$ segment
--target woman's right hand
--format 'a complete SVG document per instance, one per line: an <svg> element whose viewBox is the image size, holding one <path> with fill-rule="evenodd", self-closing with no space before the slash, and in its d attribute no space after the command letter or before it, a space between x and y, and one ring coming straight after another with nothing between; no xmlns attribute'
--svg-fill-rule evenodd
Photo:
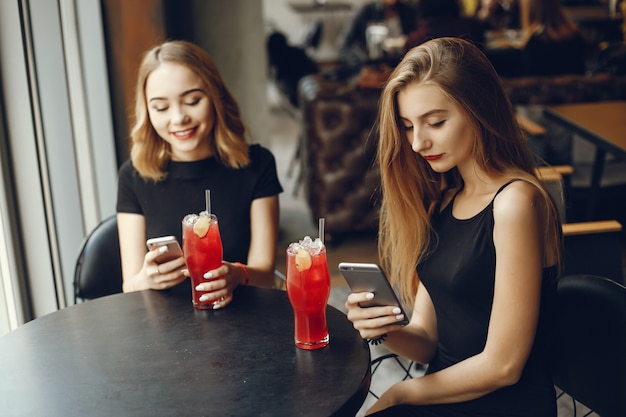
<svg viewBox="0 0 626 417"><path fill-rule="evenodd" d="M160 264L156 262L156 258L163 253L158 250L154 250L146 252L142 268L139 272L132 280L132 290L135 291L147 289L162 290L170 288L181 283L187 278L186 264L183 256Z"/></svg>
<svg viewBox="0 0 626 417"><path fill-rule="evenodd" d="M375 339L383 335L400 329L405 326L396 323L404 318L399 307L395 306L379 306L363 308L358 303L369 301L374 298L374 294L370 292L360 292L358 293L351 293L348 297L345 304L347 311L347 318L352 322L354 327L363 339Z"/></svg>

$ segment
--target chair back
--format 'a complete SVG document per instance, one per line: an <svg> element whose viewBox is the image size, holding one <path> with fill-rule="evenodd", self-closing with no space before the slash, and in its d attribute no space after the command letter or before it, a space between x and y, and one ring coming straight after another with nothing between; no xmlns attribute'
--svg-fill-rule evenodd
<svg viewBox="0 0 626 417"><path fill-rule="evenodd" d="M122 275L116 215L112 215L101 222L86 236L82 243L75 266L74 275L75 303L78 299L87 300L122 292Z"/></svg>
<svg viewBox="0 0 626 417"><path fill-rule="evenodd" d="M621 244L621 234L622 227L620 223L614 220L607 220L603 221L583 222L563 224L563 276L585 274L605 277L624 285L624 266L622 261Z"/></svg>
<svg viewBox="0 0 626 417"><path fill-rule="evenodd" d="M626 337L626 287L606 278L592 275L574 275L562 278L558 285L557 324L553 365L553 376L555 385L579 402L603 417L626 417Z"/></svg>

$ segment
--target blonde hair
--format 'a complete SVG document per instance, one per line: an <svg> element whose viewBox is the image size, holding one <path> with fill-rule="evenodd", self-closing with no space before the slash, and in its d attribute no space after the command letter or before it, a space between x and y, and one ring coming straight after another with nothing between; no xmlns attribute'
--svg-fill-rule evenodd
<svg viewBox="0 0 626 417"><path fill-rule="evenodd" d="M431 235L430 218L441 201L444 191L462 186L462 179L456 168L444 174L434 172L425 160L416 157L404 133L404 127L399 118L397 95L408 85L414 82L436 86L465 113L474 133L473 155L479 167L489 174L500 174L529 181L538 188L546 201L546 223L544 229L549 242L560 242L560 221L556 206L534 172L535 162L515 118L512 107L502 88L497 74L484 54L470 42L456 38L438 38L411 49L392 73L381 95L378 120L380 132L378 158L381 172L382 196L379 231L379 253L382 265L389 272L390 282L399 288L403 301L413 303L418 283L416 266L427 254Z"/></svg>
<svg viewBox="0 0 626 417"><path fill-rule="evenodd" d="M135 92L134 122L130 131L131 143L130 155L134 166L143 178L159 181L166 177L165 166L171 158L171 146L158 136L150 121L145 94L146 81L150 74L164 63L172 63L185 66L199 76L206 88L212 104L215 120L212 133L213 139L211 146L217 159L226 166L233 168L240 168L249 164L248 144L245 139L246 130L240 115L239 106L225 85L215 64L204 50L196 45L185 41L168 41L157 46L146 52L139 67Z"/></svg>

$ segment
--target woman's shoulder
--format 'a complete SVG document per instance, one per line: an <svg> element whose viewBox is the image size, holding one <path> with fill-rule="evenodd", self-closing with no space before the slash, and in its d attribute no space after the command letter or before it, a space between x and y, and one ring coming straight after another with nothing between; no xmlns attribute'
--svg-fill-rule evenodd
<svg viewBox="0 0 626 417"><path fill-rule="evenodd" d="M118 173L120 176L125 175L129 175L137 173L137 171L133 164L131 159L129 158L121 164L120 169L119 167Z"/></svg>
<svg viewBox="0 0 626 417"><path fill-rule="evenodd" d="M274 161L275 157L273 153L267 148L260 144L256 143L249 145L249 154L250 158L253 163L267 161L269 160Z"/></svg>
<svg viewBox="0 0 626 417"><path fill-rule="evenodd" d="M514 220L528 218L527 216L533 216L542 211L545 203L544 195L538 187L538 186L529 181L519 178L506 182L493 199L493 206L494 218L509 219Z"/></svg>
<svg viewBox="0 0 626 417"><path fill-rule="evenodd" d="M531 180L523 178L512 178L503 183L503 184L499 189L497 196L503 195L510 199L533 199L542 195L541 191L537 185L531 182Z"/></svg>
<svg viewBox="0 0 626 417"><path fill-rule="evenodd" d="M278 178L276 162L274 156L270 150L258 144L251 144L249 147L250 164L246 170L248 176L252 178L254 182L260 185L258 197L262 197L277 194L283 191Z"/></svg>

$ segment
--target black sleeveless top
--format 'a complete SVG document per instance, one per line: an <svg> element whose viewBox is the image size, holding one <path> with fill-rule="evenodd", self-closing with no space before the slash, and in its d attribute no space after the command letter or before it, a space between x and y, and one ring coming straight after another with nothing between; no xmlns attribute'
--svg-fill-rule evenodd
<svg viewBox="0 0 626 417"><path fill-rule="evenodd" d="M429 365L427 373L432 373L445 368L481 352L485 345L494 295L496 256L493 238L494 223L493 210L493 199L515 179L501 187L487 207L470 219L458 220L453 217L452 210L456 195L445 208L433 217L434 233L430 255L418 265L417 271L433 302L437 319L438 343L436 355ZM555 301L557 267L544 268L543 275L541 307L538 329L531 353L519 382L512 386L503 388L480 398L463 403L437 406L442 415L479 415L551 417L556 416L556 399L548 361L549 348L548 337L553 321L552 309Z"/></svg>

